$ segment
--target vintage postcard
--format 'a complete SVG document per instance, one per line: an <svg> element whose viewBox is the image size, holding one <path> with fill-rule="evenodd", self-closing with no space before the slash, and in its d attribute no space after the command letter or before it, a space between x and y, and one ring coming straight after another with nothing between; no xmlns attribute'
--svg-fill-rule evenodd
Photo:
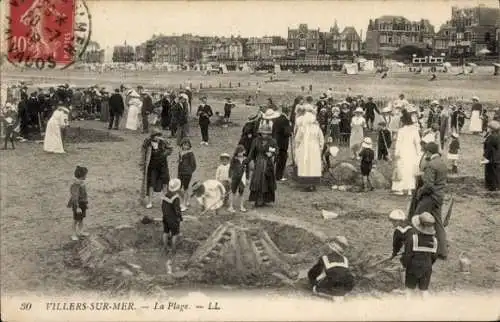
<svg viewBox="0 0 500 322"><path fill-rule="evenodd" d="M500 316L500 217L500 3L496 0L223 1L7 0L1 2L0 203L1 320L8 321L331 321L498 320Z"/></svg>

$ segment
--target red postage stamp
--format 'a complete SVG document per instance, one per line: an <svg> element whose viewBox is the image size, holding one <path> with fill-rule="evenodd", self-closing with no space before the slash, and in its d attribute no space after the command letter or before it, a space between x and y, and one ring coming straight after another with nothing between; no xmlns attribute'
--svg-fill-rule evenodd
<svg viewBox="0 0 500 322"><path fill-rule="evenodd" d="M65 68L72 64L83 53L90 38L90 15L84 2L79 0L9 0L9 29L7 30L8 60L15 65L44 69Z"/></svg>

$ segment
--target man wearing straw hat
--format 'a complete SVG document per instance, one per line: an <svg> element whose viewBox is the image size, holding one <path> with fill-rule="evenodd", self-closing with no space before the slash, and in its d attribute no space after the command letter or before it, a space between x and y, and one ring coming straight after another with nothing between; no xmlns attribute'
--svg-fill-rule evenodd
<svg viewBox="0 0 500 322"><path fill-rule="evenodd" d="M427 212L424 212L419 215L415 216L410 220L414 229L412 235L407 238L405 243L404 252L401 258L401 262L405 268L405 285L408 291L408 295L412 295L417 287L422 293L424 297L427 295L432 273L432 267L437 258L438 241L435 235L435 221L434 216Z"/></svg>
<svg viewBox="0 0 500 322"><path fill-rule="evenodd" d="M344 255L345 250L348 246L348 240L343 236L338 236L327 242L328 249L325 251L325 255L321 256L318 261L308 272L308 278L313 290L313 294L324 297L333 297L333 299L341 299L354 288L354 278L349 268L349 261Z"/></svg>

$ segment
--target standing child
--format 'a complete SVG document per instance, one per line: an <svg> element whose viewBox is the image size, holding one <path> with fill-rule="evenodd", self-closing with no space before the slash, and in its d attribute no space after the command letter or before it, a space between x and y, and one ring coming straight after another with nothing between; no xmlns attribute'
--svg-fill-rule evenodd
<svg viewBox="0 0 500 322"><path fill-rule="evenodd" d="M340 107L336 106L332 108L332 117L330 123L330 136L332 137L333 141L336 145L340 143L340 120L339 116L340 112Z"/></svg>
<svg viewBox="0 0 500 322"><path fill-rule="evenodd" d="M74 232L71 238L73 241L77 241L80 237L89 235L83 231L83 220L86 216L86 212L88 208L88 198L85 184L85 180L88 173L88 168L84 167L77 166L74 172L75 181L70 188L70 198L67 205L68 208L72 208L74 221L73 226L73 230Z"/></svg>
<svg viewBox="0 0 500 322"><path fill-rule="evenodd" d="M233 104L230 97L226 97L226 102L224 106L224 121L226 124L230 122L231 112L232 110L235 106L234 102Z"/></svg>
<svg viewBox="0 0 500 322"><path fill-rule="evenodd" d="M19 124L18 116L16 111L14 107L10 102L5 105L6 110L3 118L5 133L4 150L6 150L10 140L13 149L15 149L15 144L16 128Z"/></svg>
<svg viewBox="0 0 500 322"><path fill-rule="evenodd" d="M216 172L215 179L221 183L222 183L225 189L225 191L229 191L231 183L229 173L230 166L230 162L231 158L229 154L223 152L220 156L220 164L217 169ZM228 199L227 195L224 199L224 205L227 205Z"/></svg>
<svg viewBox="0 0 500 322"><path fill-rule="evenodd" d="M190 141L188 138L184 138L181 143L181 151L179 152L178 169L178 176L181 182L181 186L183 195L182 200L181 207L181 211L186 211L189 206L189 196L188 191L191 180L193 174L196 169L196 159L194 154L192 150L192 146Z"/></svg>
<svg viewBox="0 0 500 322"><path fill-rule="evenodd" d="M405 268L405 286L409 291L408 296L418 287L421 292L423 297L427 295L432 273L432 267L437 258L437 253L438 243L435 234L435 219L430 213L426 212L413 216L411 220L412 225L415 229L410 236L405 240L404 251L402 258L402 263Z"/></svg>
<svg viewBox="0 0 500 322"><path fill-rule="evenodd" d="M163 229L164 227L162 238L163 244L166 251L170 246L174 252L175 251L177 242L177 237L180 232L180 223L183 219L182 217L180 196L178 192L181 188L181 180L177 179L173 179L169 181L167 191L162 198L162 213Z"/></svg>
<svg viewBox="0 0 500 322"><path fill-rule="evenodd" d="M383 121L379 123L378 142L377 147L378 151L377 152L377 159L380 160L390 161L391 159L389 153L390 149L392 145L392 136L391 132L387 127L387 123Z"/></svg>
<svg viewBox="0 0 500 322"><path fill-rule="evenodd" d="M457 132L452 132L451 136L452 138L450 142L447 157L452 163L452 166L451 173L456 174L458 173L458 168L459 152L460 148L459 135Z"/></svg>
<svg viewBox="0 0 500 322"><path fill-rule="evenodd" d="M403 210L395 209L389 215L389 219L391 222L394 229L393 235L391 259L395 258L403 247L407 238L412 232L412 227L408 222L407 217ZM400 271L401 283L401 289L404 289L405 281L405 276L404 267L401 267Z"/></svg>
<svg viewBox="0 0 500 322"><path fill-rule="evenodd" d="M360 164L360 168L362 176L363 184L363 190L367 192L367 189L372 190L374 189L369 178L373 165L373 161L375 156L374 153L371 138L365 137L361 145L361 150L359 156L361 160Z"/></svg>
<svg viewBox="0 0 500 322"><path fill-rule="evenodd" d="M325 145L322 152L323 168L323 172L327 172L331 167L331 158L337 156L339 150L337 146L335 146L334 142L332 137L328 137Z"/></svg>
<svg viewBox="0 0 500 322"><path fill-rule="evenodd" d="M245 155L245 147L241 145L238 145L235 150L233 157L230 164L229 172L229 176L231 180L231 192L229 196L229 210L231 213L235 213L234 206L234 197L237 192L240 198L240 211L245 212L247 211L244 205L244 201L243 196L248 176L247 159Z"/></svg>

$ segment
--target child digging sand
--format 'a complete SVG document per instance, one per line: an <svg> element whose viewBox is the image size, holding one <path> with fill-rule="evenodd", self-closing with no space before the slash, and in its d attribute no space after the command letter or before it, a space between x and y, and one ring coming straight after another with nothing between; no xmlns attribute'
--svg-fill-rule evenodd
<svg viewBox="0 0 500 322"><path fill-rule="evenodd" d="M235 150L230 166L229 171L229 176L231 180L231 192L229 195L229 212L235 213L234 204L234 198L237 192L240 198L240 211L245 212L247 211L244 205L244 201L243 196L247 179L248 177L247 159L245 156L245 147L241 145L238 145Z"/></svg>
<svg viewBox="0 0 500 322"><path fill-rule="evenodd" d="M389 219L394 229L393 235L392 248L392 253L390 258L392 259L399 255L399 251L403 248L406 240L412 232L412 228L407 219L407 217L403 210L395 209L389 215ZM404 268L402 265L399 270L400 274L401 282L401 289L403 290L405 287L405 273Z"/></svg>
<svg viewBox="0 0 500 322"><path fill-rule="evenodd" d="M70 198L67 205L68 208L72 208L74 221L73 226L73 234L71 238L74 242L75 241L79 240L79 237L88 236L88 234L83 231L83 220L86 216L86 212L88 208L88 198L86 189L85 185L85 181L88 171L86 167L77 166L74 172L75 179L74 183L70 186Z"/></svg>
<svg viewBox="0 0 500 322"><path fill-rule="evenodd" d="M172 179L168 184L167 192L162 198L162 212L163 216L162 219L164 228L162 238L164 247L166 252L170 246L173 252L175 251L177 242L177 237L180 232L180 222L183 220L181 210L181 203L179 193L178 193L181 188L181 180L177 179Z"/></svg>

